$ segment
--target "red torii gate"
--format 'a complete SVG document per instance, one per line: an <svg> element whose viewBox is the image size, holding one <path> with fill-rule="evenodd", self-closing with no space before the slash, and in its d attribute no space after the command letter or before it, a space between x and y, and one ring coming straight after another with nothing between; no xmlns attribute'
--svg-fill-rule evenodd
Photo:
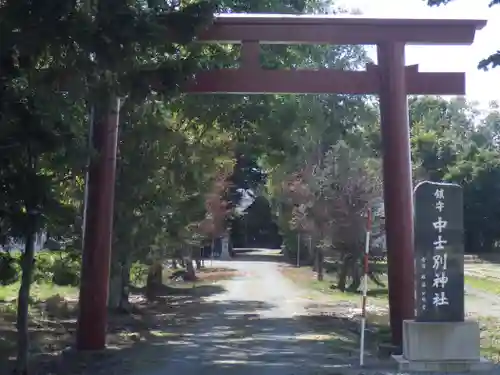
<svg viewBox="0 0 500 375"><path fill-rule="evenodd" d="M272 15L254 14L217 15L213 24L198 37L198 42L241 44L241 65L239 69L224 69L201 72L184 90L190 93L223 93L246 94L269 93L307 93L378 94L380 99L386 232L388 256L390 315L393 344L400 346L402 341L402 320L414 318L413 208L407 94L465 95L465 75L461 73L421 73L416 66L405 67L405 44L440 44L471 45L476 31L487 25L484 20L378 19L361 17ZM94 134L94 142L100 154L89 170L89 188L84 255L80 296L80 315L77 339L78 348L85 350L98 350L104 348L107 316L106 310L110 262L117 139L117 113L110 113L99 125ZM261 68L259 58L261 44L321 44L340 45L353 44L377 46L378 65L368 65L366 71L343 71L327 69L313 70L266 70Z"/></svg>

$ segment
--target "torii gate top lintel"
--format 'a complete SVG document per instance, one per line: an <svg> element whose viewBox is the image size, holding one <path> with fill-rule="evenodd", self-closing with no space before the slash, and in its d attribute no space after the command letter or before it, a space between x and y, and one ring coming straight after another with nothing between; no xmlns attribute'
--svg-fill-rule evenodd
<svg viewBox="0 0 500 375"><path fill-rule="evenodd" d="M476 31L482 29L486 24L486 20L462 19L411 19L375 18L356 16L258 14L222 14L216 16L212 25L198 37L199 42L214 43L239 43L243 41L254 40L264 44L377 44L381 42L402 42L406 44L432 44L467 45L473 42Z"/></svg>
<svg viewBox="0 0 500 375"><path fill-rule="evenodd" d="M193 93L224 93L247 94L272 93L311 93L377 94L380 89L380 73L377 67L369 66L366 71L350 71L329 69L307 70L267 70L260 67L260 44L286 44L377 45L379 49L383 45L399 45L403 47L410 44L431 45L445 44L452 45L468 45L473 42L476 31L487 25L485 20L368 18L359 16L298 15L264 14L225 14L216 16L212 24L198 35L197 41L201 43L218 43L241 44L241 61L239 69L218 69L198 73L195 80L190 82L184 90ZM461 95L465 94L465 75L461 73L420 73L417 66L406 68L405 77L407 94Z"/></svg>

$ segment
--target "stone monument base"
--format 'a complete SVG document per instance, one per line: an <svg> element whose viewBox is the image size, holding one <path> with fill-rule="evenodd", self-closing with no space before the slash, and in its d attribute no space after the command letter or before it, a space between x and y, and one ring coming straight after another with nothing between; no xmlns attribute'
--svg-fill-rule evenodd
<svg viewBox="0 0 500 375"><path fill-rule="evenodd" d="M475 321L453 322L418 322L411 320L403 321L403 355L392 357L397 361L400 371L451 372L485 371L492 370L492 363L480 357L480 335L479 324Z"/></svg>
<svg viewBox="0 0 500 375"><path fill-rule="evenodd" d="M493 369L493 364L489 361L481 357L478 361L457 360L455 361L411 361L404 358L403 355L393 355L392 358L397 362L399 372L434 372L457 373L477 372L490 371Z"/></svg>

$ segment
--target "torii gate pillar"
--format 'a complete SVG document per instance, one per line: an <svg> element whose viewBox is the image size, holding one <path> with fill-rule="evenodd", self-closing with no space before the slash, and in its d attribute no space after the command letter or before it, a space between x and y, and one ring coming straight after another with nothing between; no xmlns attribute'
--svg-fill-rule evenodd
<svg viewBox="0 0 500 375"><path fill-rule="evenodd" d="M388 251L389 301L391 308L390 314L393 342L402 343L402 329L401 320L414 318L414 285L413 224L412 174L411 163L409 125L407 101L407 92L405 72L405 43L391 43L378 44L377 48L380 84L379 93L382 141L383 147L383 173L386 237Z"/></svg>

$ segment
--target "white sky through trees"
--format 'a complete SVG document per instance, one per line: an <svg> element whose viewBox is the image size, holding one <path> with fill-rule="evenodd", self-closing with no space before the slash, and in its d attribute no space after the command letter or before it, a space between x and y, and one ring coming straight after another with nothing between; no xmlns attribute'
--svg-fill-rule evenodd
<svg viewBox="0 0 500 375"><path fill-rule="evenodd" d="M473 101L479 101L485 108L490 100L500 100L500 67L486 72L477 70L477 65L480 60L500 49L500 4L489 9L488 4L491 0L456 0L446 6L434 7L428 7L425 0L339 0L334 3L348 9L358 9L366 16L400 18L464 18L487 19L489 24L482 30L477 33L473 46L409 46L406 50L406 64L419 64L420 71L436 71L467 72L467 99ZM376 56L374 49L370 48L370 57L376 61Z"/></svg>

